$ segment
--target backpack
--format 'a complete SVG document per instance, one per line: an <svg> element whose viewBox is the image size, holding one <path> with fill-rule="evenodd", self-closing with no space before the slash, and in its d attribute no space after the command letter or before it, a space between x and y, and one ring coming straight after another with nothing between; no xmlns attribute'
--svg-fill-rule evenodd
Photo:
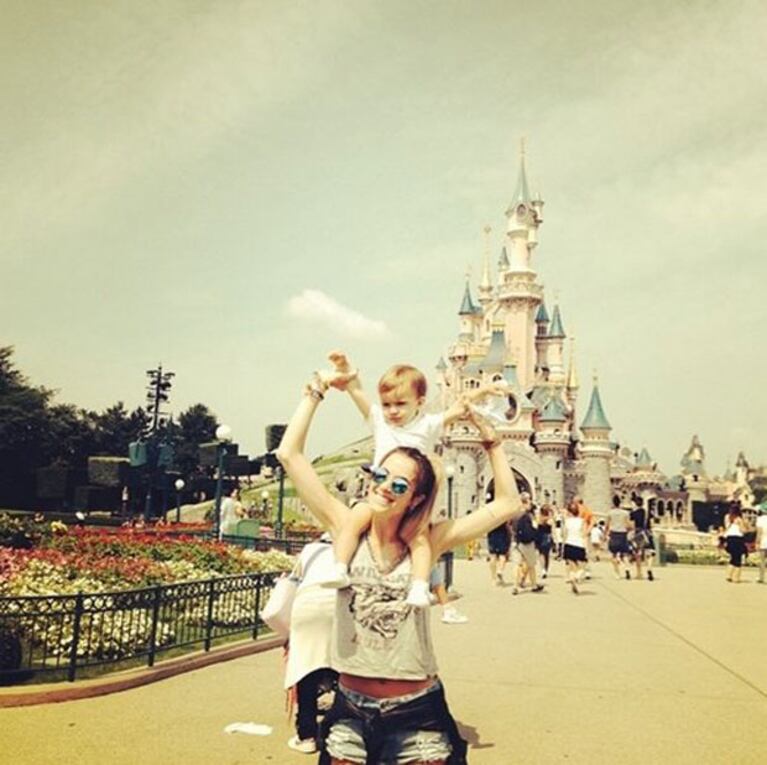
<svg viewBox="0 0 767 765"><path fill-rule="evenodd" d="M518 519L516 527L516 541L521 544L529 544L535 541L536 533L530 513L526 512Z"/></svg>

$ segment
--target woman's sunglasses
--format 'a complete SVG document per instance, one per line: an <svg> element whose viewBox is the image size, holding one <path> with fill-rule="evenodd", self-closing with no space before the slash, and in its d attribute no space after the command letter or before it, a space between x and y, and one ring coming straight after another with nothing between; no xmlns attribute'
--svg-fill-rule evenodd
<svg viewBox="0 0 767 765"><path fill-rule="evenodd" d="M362 470L369 475L372 480L376 485L380 485L386 482L390 477L390 473L388 469L368 464L362 466ZM409 480L403 477L392 477L390 483L390 487L393 494L399 496L406 494L411 489L411 484Z"/></svg>

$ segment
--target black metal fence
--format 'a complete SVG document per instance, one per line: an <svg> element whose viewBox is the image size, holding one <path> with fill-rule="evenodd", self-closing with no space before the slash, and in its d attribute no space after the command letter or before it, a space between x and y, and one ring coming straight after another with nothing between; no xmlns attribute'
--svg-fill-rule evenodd
<svg viewBox="0 0 767 765"><path fill-rule="evenodd" d="M258 616L278 573L265 573L230 576L201 581L110 593L0 598L0 684L14 684L44 673L52 680L62 676L73 682L79 670L116 663L130 659L143 659L151 667L159 654L175 649L203 648L207 652L215 641L238 636L249 636L255 640L266 627Z"/></svg>

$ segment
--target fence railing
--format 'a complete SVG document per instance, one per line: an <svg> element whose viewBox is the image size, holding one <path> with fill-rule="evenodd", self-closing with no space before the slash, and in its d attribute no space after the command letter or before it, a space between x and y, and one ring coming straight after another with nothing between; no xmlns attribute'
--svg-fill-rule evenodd
<svg viewBox="0 0 767 765"><path fill-rule="evenodd" d="M108 593L0 598L0 685L22 682L42 673L52 679L65 678L73 682L79 670L141 658L151 667L159 655L175 649L203 648L207 652L217 640L247 635L256 640L266 628L258 615L278 573L263 573L230 576L195 582Z"/></svg>

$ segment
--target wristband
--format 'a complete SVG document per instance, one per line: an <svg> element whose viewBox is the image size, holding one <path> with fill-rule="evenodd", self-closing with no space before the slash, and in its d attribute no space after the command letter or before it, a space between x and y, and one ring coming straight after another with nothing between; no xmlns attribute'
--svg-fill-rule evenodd
<svg viewBox="0 0 767 765"><path fill-rule="evenodd" d="M322 401L324 398L324 393L318 388L311 386L309 386L307 393L313 399L318 402Z"/></svg>
<svg viewBox="0 0 767 765"><path fill-rule="evenodd" d="M493 439L487 439L480 441L484 449L489 450L501 444L501 441L497 437Z"/></svg>

